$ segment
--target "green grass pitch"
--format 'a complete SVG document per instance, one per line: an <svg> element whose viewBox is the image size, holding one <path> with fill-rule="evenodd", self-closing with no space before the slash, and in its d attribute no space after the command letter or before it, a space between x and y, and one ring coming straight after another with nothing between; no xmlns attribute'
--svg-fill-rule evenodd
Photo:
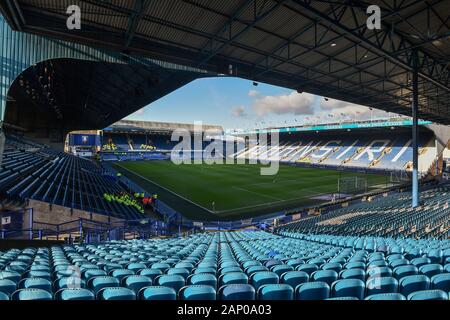
<svg viewBox="0 0 450 320"><path fill-rule="evenodd" d="M338 188L338 180L340 176L364 176L369 186L386 184L389 179L385 176L343 172L332 170L299 167L281 164L278 174L273 176L260 176L260 165L241 164L219 165L191 165L187 164L176 165L169 161L148 161L146 162L122 162L114 164L117 169L140 185L149 192L157 192L160 199L189 218L195 220L229 220L242 219L289 209L315 205L326 201L313 198L325 194L336 193Z"/></svg>

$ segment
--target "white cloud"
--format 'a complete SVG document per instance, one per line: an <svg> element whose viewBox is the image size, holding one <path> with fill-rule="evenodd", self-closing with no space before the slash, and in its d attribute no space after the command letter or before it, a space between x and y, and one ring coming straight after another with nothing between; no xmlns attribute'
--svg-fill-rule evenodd
<svg viewBox="0 0 450 320"><path fill-rule="evenodd" d="M251 97L256 97L260 95L260 93L256 90L251 90L248 92L248 96Z"/></svg>
<svg viewBox="0 0 450 320"><path fill-rule="evenodd" d="M242 106L239 106L232 108L231 112L232 116L237 117L246 117L247 115L247 114L244 107Z"/></svg>
<svg viewBox="0 0 450 320"><path fill-rule="evenodd" d="M291 93L286 95L257 97L252 106L253 109L258 116L264 116L271 113L280 115L281 114L294 114L298 115L309 114L309 115L314 113L314 109L313 104L314 104L315 96L307 93L300 94L294 91Z"/></svg>
<svg viewBox="0 0 450 320"><path fill-rule="evenodd" d="M320 106L322 115L323 113L326 117L329 114L340 117L344 117L352 119L356 118L359 120L368 120L372 118L376 118L387 117L388 113L384 111L373 108L372 110L368 107L347 102L333 99L328 99L328 101L322 99Z"/></svg>

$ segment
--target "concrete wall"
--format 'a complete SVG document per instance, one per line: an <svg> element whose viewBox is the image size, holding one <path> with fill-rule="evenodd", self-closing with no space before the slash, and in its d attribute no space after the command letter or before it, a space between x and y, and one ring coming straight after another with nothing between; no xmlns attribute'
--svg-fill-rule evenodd
<svg viewBox="0 0 450 320"><path fill-rule="evenodd" d="M33 229L53 229L52 227L44 225L45 223L52 224L60 224L82 219L90 220L101 223L116 222L118 223L123 221L123 220L103 215L95 214L80 210L64 207L57 205L51 205L44 202L33 200L29 200L27 208L33 208ZM27 210L25 214L24 213L23 229L30 229L30 210ZM75 227L77 223L73 223L69 227Z"/></svg>

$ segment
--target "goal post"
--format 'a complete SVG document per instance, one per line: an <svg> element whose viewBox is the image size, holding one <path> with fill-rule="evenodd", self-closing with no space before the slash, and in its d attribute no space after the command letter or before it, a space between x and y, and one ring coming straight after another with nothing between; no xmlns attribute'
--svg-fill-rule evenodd
<svg viewBox="0 0 450 320"><path fill-rule="evenodd" d="M340 175L338 179L338 194L342 194L351 195L364 193L368 191L368 182L366 177L358 176L359 175L351 176L342 176Z"/></svg>

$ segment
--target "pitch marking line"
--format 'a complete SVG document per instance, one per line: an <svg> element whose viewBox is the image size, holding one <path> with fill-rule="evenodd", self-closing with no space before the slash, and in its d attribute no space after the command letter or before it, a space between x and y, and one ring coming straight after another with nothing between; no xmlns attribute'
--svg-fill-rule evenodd
<svg viewBox="0 0 450 320"><path fill-rule="evenodd" d="M210 210L192 201L185 197L180 195L165 187L149 179L144 177L143 176L128 169L124 167L117 163L116 164L116 165L129 172L163 189L186 201L208 212L212 214L215 214L216 212Z"/></svg>

